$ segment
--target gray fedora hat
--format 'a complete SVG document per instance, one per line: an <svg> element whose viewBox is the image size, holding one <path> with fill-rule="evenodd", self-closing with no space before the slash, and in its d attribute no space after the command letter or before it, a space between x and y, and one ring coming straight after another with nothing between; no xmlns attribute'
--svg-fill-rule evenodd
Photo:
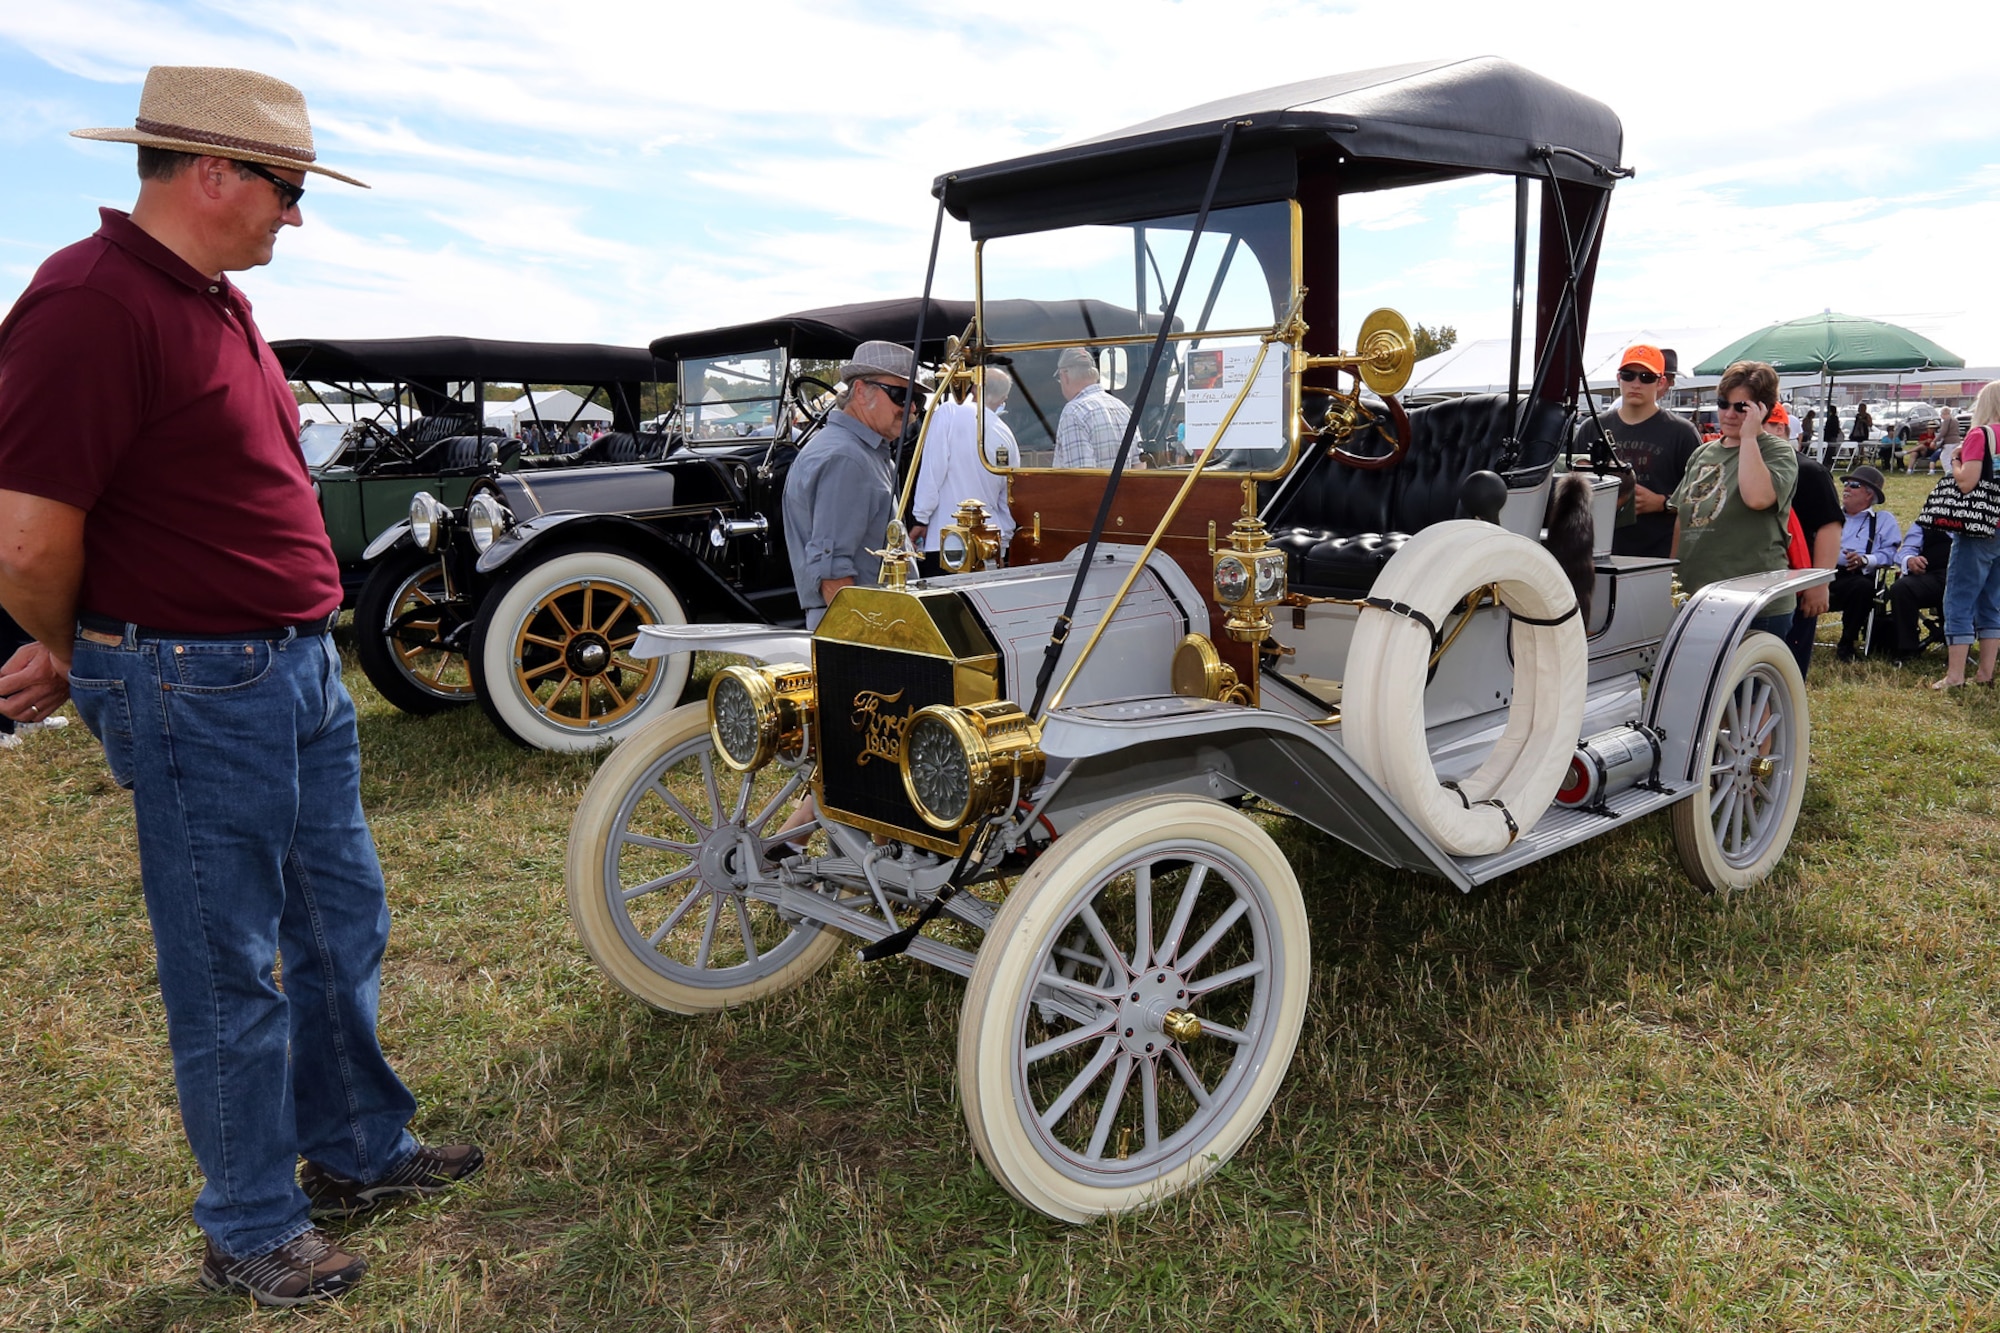
<svg viewBox="0 0 2000 1333"><path fill-rule="evenodd" d="M1843 483L1851 481L1865 485L1874 493L1876 503L1886 503L1885 480L1882 471L1871 465L1861 465L1841 477Z"/></svg>
<svg viewBox="0 0 2000 1333"><path fill-rule="evenodd" d="M839 369L839 379L844 382L871 375L910 380L917 370L915 355L909 348L892 342L878 340L861 343L850 359L842 363ZM926 377L918 375L915 380L919 387L929 388Z"/></svg>
<svg viewBox="0 0 2000 1333"><path fill-rule="evenodd" d="M320 174L366 189L365 182L318 164L304 96L297 88L276 78L249 70L221 67L154 66L148 71L134 127L72 130L73 137L134 144L185 153L215 156Z"/></svg>

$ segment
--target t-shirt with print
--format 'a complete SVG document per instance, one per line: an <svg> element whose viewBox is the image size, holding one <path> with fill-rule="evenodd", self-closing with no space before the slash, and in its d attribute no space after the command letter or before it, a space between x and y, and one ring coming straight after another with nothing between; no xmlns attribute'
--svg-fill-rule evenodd
<svg viewBox="0 0 2000 1333"><path fill-rule="evenodd" d="M1704 443L1690 459L1683 480L1672 496L1680 530L1679 581L1689 592L1720 580L1788 568L1788 513L1797 484L1798 454L1790 443L1775 435L1759 434L1757 442L1777 494L1771 507L1755 510L1742 501L1738 488L1739 451L1720 440ZM1780 615L1794 610L1795 598L1788 594L1767 604L1764 615Z"/></svg>
<svg viewBox="0 0 2000 1333"><path fill-rule="evenodd" d="M1689 459L1702 443L1691 423L1663 408L1636 425L1626 423L1613 408L1583 419L1578 426L1574 445L1580 453L1590 448L1600 436L1600 426L1608 433L1614 454L1633 469L1638 484L1664 497L1671 495L1682 480ZM1671 512L1640 514L1632 524L1614 530L1612 554L1666 557L1671 552L1675 518Z"/></svg>

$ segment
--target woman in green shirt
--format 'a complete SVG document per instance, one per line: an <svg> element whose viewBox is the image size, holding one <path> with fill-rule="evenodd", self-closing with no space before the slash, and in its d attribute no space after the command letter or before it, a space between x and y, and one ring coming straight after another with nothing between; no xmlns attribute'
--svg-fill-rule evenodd
<svg viewBox="0 0 2000 1333"><path fill-rule="evenodd" d="M1675 551L1681 562L1680 581L1690 591L1722 579L1787 568L1787 517L1797 479L1797 453L1786 440L1761 429L1777 402L1778 376L1770 364L1745 361L1730 365L1717 388L1722 437L1706 443L1691 458L1670 503L1677 516ZM1773 600L1751 627L1783 637L1790 624L1796 599L1789 594Z"/></svg>

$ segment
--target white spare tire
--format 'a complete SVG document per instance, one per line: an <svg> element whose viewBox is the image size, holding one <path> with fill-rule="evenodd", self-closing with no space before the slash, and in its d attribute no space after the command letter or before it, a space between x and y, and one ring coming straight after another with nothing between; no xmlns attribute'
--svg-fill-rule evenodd
<svg viewBox="0 0 2000 1333"><path fill-rule="evenodd" d="M1377 577L1352 639L1343 685L1343 738L1355 761L1440 848L1457 857L1501 852L1547 810L1564 778L1581 730L1587 682L1586 636L1570 582L1554 558L1537 543L1483 521L1447 521L1413 535ZM1510 632L1515 681L1504 733L1478 771L1452 788L1439 782L1427 745L1424 697L1434 640L1468 592L1496 584L1501 603L1514 617Z"/></svg>

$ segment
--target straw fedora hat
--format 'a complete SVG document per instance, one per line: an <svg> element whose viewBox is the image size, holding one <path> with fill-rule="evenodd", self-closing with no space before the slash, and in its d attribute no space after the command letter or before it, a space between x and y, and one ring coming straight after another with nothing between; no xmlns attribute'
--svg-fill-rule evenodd
<svg viewBox="0 0 2000 1333"><path fill-rule="evenodd" d="M317 164L304 95L296 88L275 78L248 70L218 67L153 66L147 74L134 127L72 130L73 137L133 144L198 155L210 155L315 173L368 189L364 182Z"/></svg>

